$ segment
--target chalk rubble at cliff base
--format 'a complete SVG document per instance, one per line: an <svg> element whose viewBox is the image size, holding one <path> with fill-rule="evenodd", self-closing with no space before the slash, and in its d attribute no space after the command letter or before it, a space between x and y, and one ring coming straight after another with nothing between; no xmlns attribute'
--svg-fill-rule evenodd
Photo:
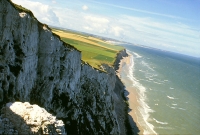
<svg viewBox="0 0 200 135"><path fill-rule="evenodd" d="M64 127L63 121L59 120L57 120L55 116L53 116L49 113L43 108L42 108L37 105L31 105L27 102L24 103L20 102L15 102L13 103L7 103L5 107L2 108L2 114L0 117L0 134L63 134L61 135L66 134Z"/></svg>

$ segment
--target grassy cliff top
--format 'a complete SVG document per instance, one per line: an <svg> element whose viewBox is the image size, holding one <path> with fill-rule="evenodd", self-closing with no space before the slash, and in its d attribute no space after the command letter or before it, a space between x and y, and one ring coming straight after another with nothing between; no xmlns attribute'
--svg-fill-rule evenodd
<svg viewBox="0 0 200 135"><path fill-rule="evenodd" d="M107 64L111 66L113 66L114 63L118 52L124 49L123 47L117 45L111 44L105 41L95 37L81 33L69 31L67 30L62 30L53 28L52 31L56 34L60 36L63 41L67 43L72 45L80 51L81 51L82 55L82 60L90 64L91 66L96 68L99 69L102 64Z"/></svg>
<svg viewBox="0 0 200 135"><path fill-rule="evenodd" d="M13 7L16 7L14 8L20 12L25 12L29 14L30 15L35 18L33 13L28 9L23 7L20 5L18 5L14 3L10 0L7 1L10 2L11 5L13 5Z"/></svg>

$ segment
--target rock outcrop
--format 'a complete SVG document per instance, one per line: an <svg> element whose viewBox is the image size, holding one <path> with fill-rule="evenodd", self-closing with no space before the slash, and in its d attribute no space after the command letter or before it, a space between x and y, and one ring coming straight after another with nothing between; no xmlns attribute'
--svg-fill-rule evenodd
<svg viewBox="0 0 200 135"><path fill-rule="evenodd" d="M26 134L59 134L66 135L63 122L61 120L57 120L55 116L53 116L47 112L44 108L41 108L37 105L31 105L27 102L23 103L19 102L15 102L13 103L7 103L5 107L2 108L2 112L1 119L0 127L4 130L0 134ZM16 130L13 129L15 128Z"/></svg>
<svg viewBox="0 0 200 135"><path fill-rule="evenodd" d="M58 118L63 120L67 134L111 134L115 135L125 133L126 129L119 129L123 126L119 126L120 121L117 116L115 108L115 100L121 101L116 95L114 91L116 80L115 70L111 67L105 66L107 73L95 69L88 65L81 62L81 53L71 46L61 41L59 37L51 32L51 30L45 25L37 21L31 12L25 12L8 0L0 0L0 82L0 107L9 102L19 101L24 102L29 102L32 104L37 104L47 110ZM117 60L121 58L120 56Z"/></svg>

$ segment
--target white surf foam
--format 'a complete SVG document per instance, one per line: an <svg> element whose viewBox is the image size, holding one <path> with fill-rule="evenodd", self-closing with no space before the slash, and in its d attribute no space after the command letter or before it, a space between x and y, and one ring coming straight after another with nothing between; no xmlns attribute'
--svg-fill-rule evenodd
<svg viewBox="0 0 200 135"><path fill-rule="evenodd" d="M185 111L187 109L175 107L171 106L168 106L173 109L177 109Z"/></svg>
<svg viewBox="0 0 200 135"><path fill-rule="evenodd" d="M166 129L171 130L175 128L167 127L158 127L156 128L162 129Z"/></svg>
<svg viewBox="0 0 200 135"><path fill-rule="evenodd" d="M149 78L147 78L151 81L153 81L155 79Z"/></svg>
<svg viewBox="0 0 200 135"><path fill-rule="evenodd" d="M170 99L178 99L173 97L168 96L166 96Z"/></svg>
<svg viewBox="0 0 200 135"><path fill-rule="evenodd" d="M156 84L164 84L159 82L154 81L152 81Z"/></svg>
<svg viewBox="0 0 200 135"><path fill-rule="evenodd" d="M154 83L159 84L164 84L168 82L166 80L162 80L155 78L154 81Z"/></svg>
<svg viewBox="0 0 200 135"><path fill-rule="evenodd" d="M156 68L154 67L152 67L147 63L143 61L140 63L144 66L145 66L152 71L156 71L152 68Z"/></svg>
<svg viewBox="0 0 200 135"><path fill-rule="evenodd" d="M140 70L139 71L144 73L145 72L147 71Z"/></svg>
<svg viewBox="0 0 200 135"><path fill-rule="evenodd" d="M185 110L187 109L181 108L177 108L181 110Z"/></svg>
<svg viewBox="0 0 200 135"><path fill-rule="evenodd" d="M140 81L142 81L151 82L151 81L144 79L140 79Z"/></svg>
<svg viewBox="0 0 200 135"><path fill-rule="evenodd" d="M172 109L177 109L177 107L168 105L168 104L165 105Z"/></svg>
<svg viewBox="0 0 200 135"><path fill-rule="evenodd" d="M169 108L176 109L176 107L175 107L171 107Z"/></svg>
<svg viewBox="0 0 200 135"><path fill-rule="evenodd" d="M142 58L142 56L137 53L133 52L132 52L136 57L137 58Z"/></svg>
<svg viewBox="0 0 200 135"><path fill-rule="evenodd" d="M154 126L148 122L149 116L150 116L149 114L150 112L154 112L147 104L146 102L145 102L147 98L145 92L146 92L146 88L139 83L138 80L137 81L133 75L134 69L134 64L133 57L131 57L131 59L129 67L129 73L128 77L132 82L133 87L135 87L137 89L139 97L139 103L141 107L138 108L139 111L142 117L144 122L140 122L143 123L145 123L146 128L144 130L143 134L157 134L154 130Z"/></svg>
<svg viewBox="0 0 200 135"><path fill-rule="evenodd" d="M157 123L164 125L165 125L169 124L167 122L163 122L159 121L154 118L152 119Z"/></svg>

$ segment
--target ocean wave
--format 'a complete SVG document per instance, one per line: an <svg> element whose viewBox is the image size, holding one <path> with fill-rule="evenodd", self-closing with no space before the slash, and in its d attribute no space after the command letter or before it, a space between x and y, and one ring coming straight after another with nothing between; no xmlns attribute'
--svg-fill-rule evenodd
<svg viewBox="0 0 200 135"><path fill-rule="evenodd" d="M147 71L139 70L141 72L145 73Z"/></svg>
<svg viewBox="0 0 200 135"><path fill-rule="evenodd" d="M152 71L156 71L152 68L156 68L154 67L152 67L147 63L143 61L140 63L144 66L145 66Z"/></svg>
<svg viewBox="0 0 200 135"><path fill-rule="evenodd" d="M185 110L187 109L181 108L177 108L181 110Z"/></svg>
<svg viewBox="0 0 200 135"><path fill-rule="evenodd" d="M164 129L171 129L171 130L175 128L167 127L157 127L155 128Z"/></svg>
<svg viewBox="0 0 200 135"><path fill-rule="evenodd" d="M149 88L149 90L154 90L151 88Z"/></svg>
<svg viewBox="0 0 200 135"><path fill-rule="evenodd" d="M139 79L139 81L142 81L151 82L151 81L144 79Z"/></svg>
<svg viewBox="0 0 200 135"><path fill-rule="evenodd" d="M169 108L176 109L176 107L175 107L171 107Z"/></svg>
<svg viewBox="0 0 200 135"><path fill-rule="evenodd" d="M175 107L173 107L178 105L177 104L173 104L171 105L175 105L173 106L166 105L169 107L173 109L185 110L184 111L187 109Z"/></svg>
<svg viewBox="0 0 200 135"><path fill-rule="evenodd" d="M153 76L147 76L145 77L147 82L148 79L148 82L152 82L154 80Z"/></svg>
<svg viewBox="0 0 200 135"><path fill-rule="evenodd" d="M156 74L149 73L148 78L153 78L159 76Z"/></svg>
<svg viewBox="0 0 200 135"><path fill-rule="evenodd" d="M164 84L169 81L157 79L155 77L154 81L155 79L154 83L159 84Z"/></svg>
<svg viewBox="0 0 200 135"><path fill-rule="evenodd" d="M144 134L156 134L156 132L154 130L154 126L148 122L148 121L150 114L148 113L153 112L155 111L153 110L148 106L146 102L145 102L147 98L145 92L146 92L146 88L140 84L138 80L135 80L137 79L133 76L134 70L134 60L132 56L131 59L129 67L129 73L128 77L132 82L132 86L136 88L138 92L139 97L139 101L138 101L141 107L138 107L138 111L139 111L142 117L142 118L144 121L146 127L143 133ZM143 123L142 121L141 123Z"/></svg>
<svg viewBox="0 0 200 135"><path fill-rule="evenodd" d="M159 84L164 84L162 83L153 81L154 83Z"/></svg>
<svg viewBox="0 0 200 135"><path fill-rule="evenodd" d="M179 99L177 98L173 98L175 97L166 96L170 99Z"/></svg>
<svg viewBox="0 0 200 135"><path fill-rule="evenodd" d="M141 58L143 57L138 54L139 53L132 52L136 57L137 58Z"/></svg>
<svg viewBox="0 0 200 135"><path fill-rule="evenodd" d="M151 81L153 81L155 79L149 78L147 78Z"/></svg>
<svg viewBox="0 0 200 135"><path fill-rule="evenodd" d="M172 107L168 106L173 109L177 109L185 111L187 109L175 107Z"/></svg>
<svg viewBox="0 0 200 135"><path fill-rule="evenodd" d="M157 123L164 125L165 125L169 124L167 122L163 122L159 121L154 118L152 119Z"/></svg>

